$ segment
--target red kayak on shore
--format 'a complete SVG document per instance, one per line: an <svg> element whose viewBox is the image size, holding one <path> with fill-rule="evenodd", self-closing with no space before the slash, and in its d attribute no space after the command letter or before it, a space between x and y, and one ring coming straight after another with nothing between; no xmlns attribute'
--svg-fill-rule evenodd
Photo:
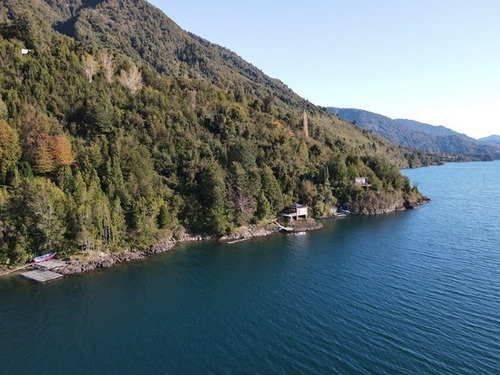
<svg viewBox="0 0 500 375"><path fill-rule="evenodd" d="M34 257L32 261L36 263L37 263L52 259L55 257L56 253L57 252L51 252L49 253L35 257Z"/></svg>

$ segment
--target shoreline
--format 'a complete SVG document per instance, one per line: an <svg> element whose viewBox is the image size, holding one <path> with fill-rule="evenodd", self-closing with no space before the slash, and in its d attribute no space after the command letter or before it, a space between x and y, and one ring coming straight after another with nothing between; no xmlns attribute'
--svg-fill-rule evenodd
<svg viewBox="0 0 500 375"><path fill-rule="evenodd" d="M280 233L278 227L272 224L268 224L263 226L256 226L248 227L226 236L221 237L217 239L209 236L188 236L180 240L176 240L172 238L165 239L155 244L144 250L134 251L127 250L116 252L99 252L92 254L77 254L64 261L67 263L54 271L65 275L70 275L84 273L100 269L108 268L125 263L142 260L155 255L171 251L175 248L177 244L183 243L205 241L217 241L223 243L230 244L239 241L268 236ZM313 218L303 222L298 222L293 224L294 232L317 230L324 226Z"/></svg>
<svg viewBox="0 0 500 375"><path fill-rule="evenodd" d="M53 271L65 276L68 275L75 275L92 271L109 268L126 263L143 260L151 256L171 251L175 248L177 244L191 242L206 241L210 240L222 243L230 244L255 238L264 237L272 235L279 234L280 230L276 224L269 223L265 225L245 227L231 234L217 238L199 235L195 236L187 236L179 240L168 238L162 240L146 249L134 251L129 249L125 249L117 252L105 251L82 252L71 256L67 258L59 259L65 264L53 269ZM290 234L321 229L323 225L315 219L306 219L308 220L293 221L287 224L294 229ZM13 275L23 270L36 269L44 268L43 263L29 263L22 265L10 270L6 268L0 272L0 276ZM430 198L422 197L417 201L402 207L394 207L394 210L372 213L369 215L379 214L383 214L417 208L422 204L430 202ZM320 219L332 219L346 215L334 216ZM363 215L362 211L359 213L353 213L350 215Z"/></svg>

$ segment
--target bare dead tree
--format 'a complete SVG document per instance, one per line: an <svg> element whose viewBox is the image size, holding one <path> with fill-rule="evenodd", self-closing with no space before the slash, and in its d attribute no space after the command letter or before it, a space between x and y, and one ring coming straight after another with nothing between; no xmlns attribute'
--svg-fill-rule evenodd
<svg viewBox="0 0 500 375"><path fill-rule="evenodd" d="M143 80L142 75L138 68L133 64L128 71L121 70L119 78L120 83L125 87L129 89L132 95L133 95L143 87Z"/></svg>
<svg viewBox="0 0 500 375"><path fill-rule="evenodd" d="M254 214L256 210L256 209L249 198L247 196L243 195L239 195L237 198L237 206L241 217L244 222L248 222L250 219Z"/></svg>
<svg viewBox="0 0 500 375"><path fill-rule="evenodd" d="M308 121L308 117L306 112L304 109L303 116L303 129L305 138L308 138L309 136Z"/></svg>
<svg viewBox="0 0 500 375"><path fill-rule="evenodd" d="M197 91L195 90L191 90L190 93L190 105L192 109L196 109L197 103Z"/></svg>
<svg viewBox="0 0 500 375"><path fill-rule="evenodd" d="M92 55L86 54L81 56L81 60L82 66L89 82L93 82L93 77L95 74L98 67L98 63L97 63Z"/></svg>
<svg viewBox="0 0 500 375"><path fill-rule="evenodd" d="M100 53L100 59L101 65L103 69L104 77L107 83L111 84L113 80L113 73L114 75L113 66L113 56L104 51Z"/></svg>

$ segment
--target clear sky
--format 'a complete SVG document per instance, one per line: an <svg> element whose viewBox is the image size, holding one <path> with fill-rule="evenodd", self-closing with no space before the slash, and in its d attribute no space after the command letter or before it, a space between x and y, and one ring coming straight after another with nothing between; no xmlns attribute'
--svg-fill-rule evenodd
<svg viewBox="0 0 500 375"><path fill-rule="evenodd" d="M416 1L394 0L300 0L255 0L251 1L215 0L208 1L196 0L169 1L149 0L152 4L163 10L167 15L184 29L232 50L267 74L282 81L301 96L318 105L364 109L394 118L406 118L436 125L442 125L476 138L500 133L500 0L424 0Z"/></svg>

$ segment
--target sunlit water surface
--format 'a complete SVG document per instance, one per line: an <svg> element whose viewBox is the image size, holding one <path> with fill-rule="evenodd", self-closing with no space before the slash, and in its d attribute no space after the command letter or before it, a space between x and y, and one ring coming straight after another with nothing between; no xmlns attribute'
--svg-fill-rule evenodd
<svg viewBox="0 0 500 375"><path fill-rule="evenodd" d="M419 209L375 217L355 217L324 221L325 229L300 236L282 235L246 241L231 245L207 242L180 246L173 252L110 270L70 277L43 285L34 284L16 276L0 279L0 369L2 374L100 374L148 373L155 374L305 374L365 373L500 374L500 166L498 162L457 164L403 171L433 202Z"/></svg>

